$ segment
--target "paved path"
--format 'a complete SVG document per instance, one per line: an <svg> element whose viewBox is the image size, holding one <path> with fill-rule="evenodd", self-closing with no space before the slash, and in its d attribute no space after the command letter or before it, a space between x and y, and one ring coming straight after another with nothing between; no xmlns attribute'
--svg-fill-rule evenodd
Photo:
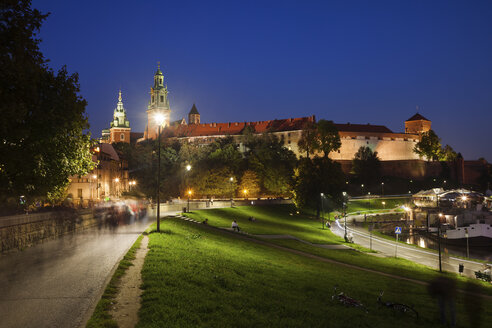
<svg viewBox="0 0 492 328"><path fill-rule="evenodd" d="M396 249L395 242L390 240L372 236L372 248L377 251L386 256L395 256L395 251L397 252L397 256L403 258L428 266L432 268L439 269L439 258L437 252L412 246L408 246L399 242ZM464 275L475 278L474 271L483 270L483 264L475 261L457 258L449 255L443 252L441 257L442 269L446 271L458 273L460 263L464 265ZM354 242L365 247L369 248L371 241L370 233L366 229L353 227L347 224L347 230L353 233ZM333 224L331 230L336 234L343 237L344 233L344 227L342 222Z"/></svg>
<svg viewBox="0 0 492 328"><path fill-rule="evenodd" d="M91 229L80 233L67 235L55 240L43 243L27 249L21 252L16 252L0 256L0 327L14 328L19 327L27 328L32 327L40 328L45 327L78 327L84 325L90 316L117 264L138 237L148 226L151 222L146 219L138 223L113 229Z"/></svg>

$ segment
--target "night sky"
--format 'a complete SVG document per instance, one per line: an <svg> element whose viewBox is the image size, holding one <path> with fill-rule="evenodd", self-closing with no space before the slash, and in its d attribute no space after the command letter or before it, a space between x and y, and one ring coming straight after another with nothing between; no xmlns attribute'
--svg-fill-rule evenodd
<svg viewBox="0 0 492 328"><path fill-rule="evenodd" d="M122 89L124 102L133 131L144 131L146 120L146 110L154 73L159 60L169 89L173 121L185 116L195 102L203 122L255 121L314 115L340 123L367 123L385 125L396 132L404 131L404 121L413 115L419 105L419 112L433 122L433 128L445 144L449 144L467 159L485 158L492 162L491 132L492 123L492 1L402 1L348 1L100 1L34 0L33 7L51 14L41 28L41 49L53 68L57 69L66 64L70 72L78 72L80 76L81 94L88 102L87 110L93 137L99 137L102 129L108 127L117 101L118 89Z"/></svg>

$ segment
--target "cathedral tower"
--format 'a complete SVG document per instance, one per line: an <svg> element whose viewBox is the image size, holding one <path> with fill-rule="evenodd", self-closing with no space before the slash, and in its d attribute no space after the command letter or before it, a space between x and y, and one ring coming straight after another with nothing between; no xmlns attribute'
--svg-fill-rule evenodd
<svg viewBox="0 0 492 328"><path fill-rule="evenodd" d="M188 123L191 124L200 124L200 115L195 105L194 103L188 115Z"/></svg>
<svg viewBox="0 0 492 328"><path fill-rule="evenodd" d="M102 130L102 142L112 143L121 142L130 143L130 134L131 130L129 121L128 121L122 100L122 94L120 89L119 93L117 105L114 110L112 123L111 121L110 125L110 129Z"/></svg>
<svg viewBox="0 0 492 328"><path fill-rule="evenodd" d="M168 94L167 86L164 85L164 76L160 68L160 64L158 64L157 70L154 76L154 83L151 88L150 95L151 95L147 111L148 120L146 130L144 134L144 139L156 139L158 135L158 125L155 119L156 114L162 114L165 118L162 127L169 126L170 120L170 116L171 110L169 105Z"/></svg>

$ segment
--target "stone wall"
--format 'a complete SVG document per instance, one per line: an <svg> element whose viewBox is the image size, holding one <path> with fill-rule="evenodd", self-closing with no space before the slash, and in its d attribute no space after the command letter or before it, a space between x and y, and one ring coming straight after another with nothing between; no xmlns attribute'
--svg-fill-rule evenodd
<svg viewBox="0 0 492 328"><path fill-rule="evenodd" d="M86 210L72 211L68 210L66 211L58 211L34 214L0 217L0 252L3 252L14 249L22 249L42 242L46 240L54 239L62 235L82 230L96 225L97 221L94 217L92 210Z"/></svg>

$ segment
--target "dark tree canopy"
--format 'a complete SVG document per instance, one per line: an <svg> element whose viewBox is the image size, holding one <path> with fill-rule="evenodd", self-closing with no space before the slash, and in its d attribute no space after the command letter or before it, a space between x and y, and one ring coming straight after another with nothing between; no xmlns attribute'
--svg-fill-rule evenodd
<svg viewBox="0 0 492 328"><path fill-rule="evenodd" d="M323 153L323 156L327 158L330 152L338 150L341 146L341 143L338 131L336 127L332 121L320 120L316 123L308 124L303 131L298 145L301 151L306 151L307 157L317 151Z"/></svg>
<svg viewBox="0 0 492 328"><path fill-rule="evenodd" d="M90 136L84 133L89 127L85 113L86 101L79 96L78 74L69 75L65 66L56 73L46 65L46 61L39 49L39 41L36 36L43 21L47 16L32 8L29 0L9 1L3 2L0 8L0 84L0 167L0 196L15 196L24 195L29 198L47 198L53 200L62 194L69 182L68 178L73 175L84 175L93 167L92 156L90 152Z"/></svg>
<svg viewBox="0 0 492 328"><path fill-rule="evenodd" d="M357 152L352 162L352 174L354 174L357 179L359 183L370 185L380 180L380 161L377 152L374 152L370 149L372 148L361 146Z"/></svg>

